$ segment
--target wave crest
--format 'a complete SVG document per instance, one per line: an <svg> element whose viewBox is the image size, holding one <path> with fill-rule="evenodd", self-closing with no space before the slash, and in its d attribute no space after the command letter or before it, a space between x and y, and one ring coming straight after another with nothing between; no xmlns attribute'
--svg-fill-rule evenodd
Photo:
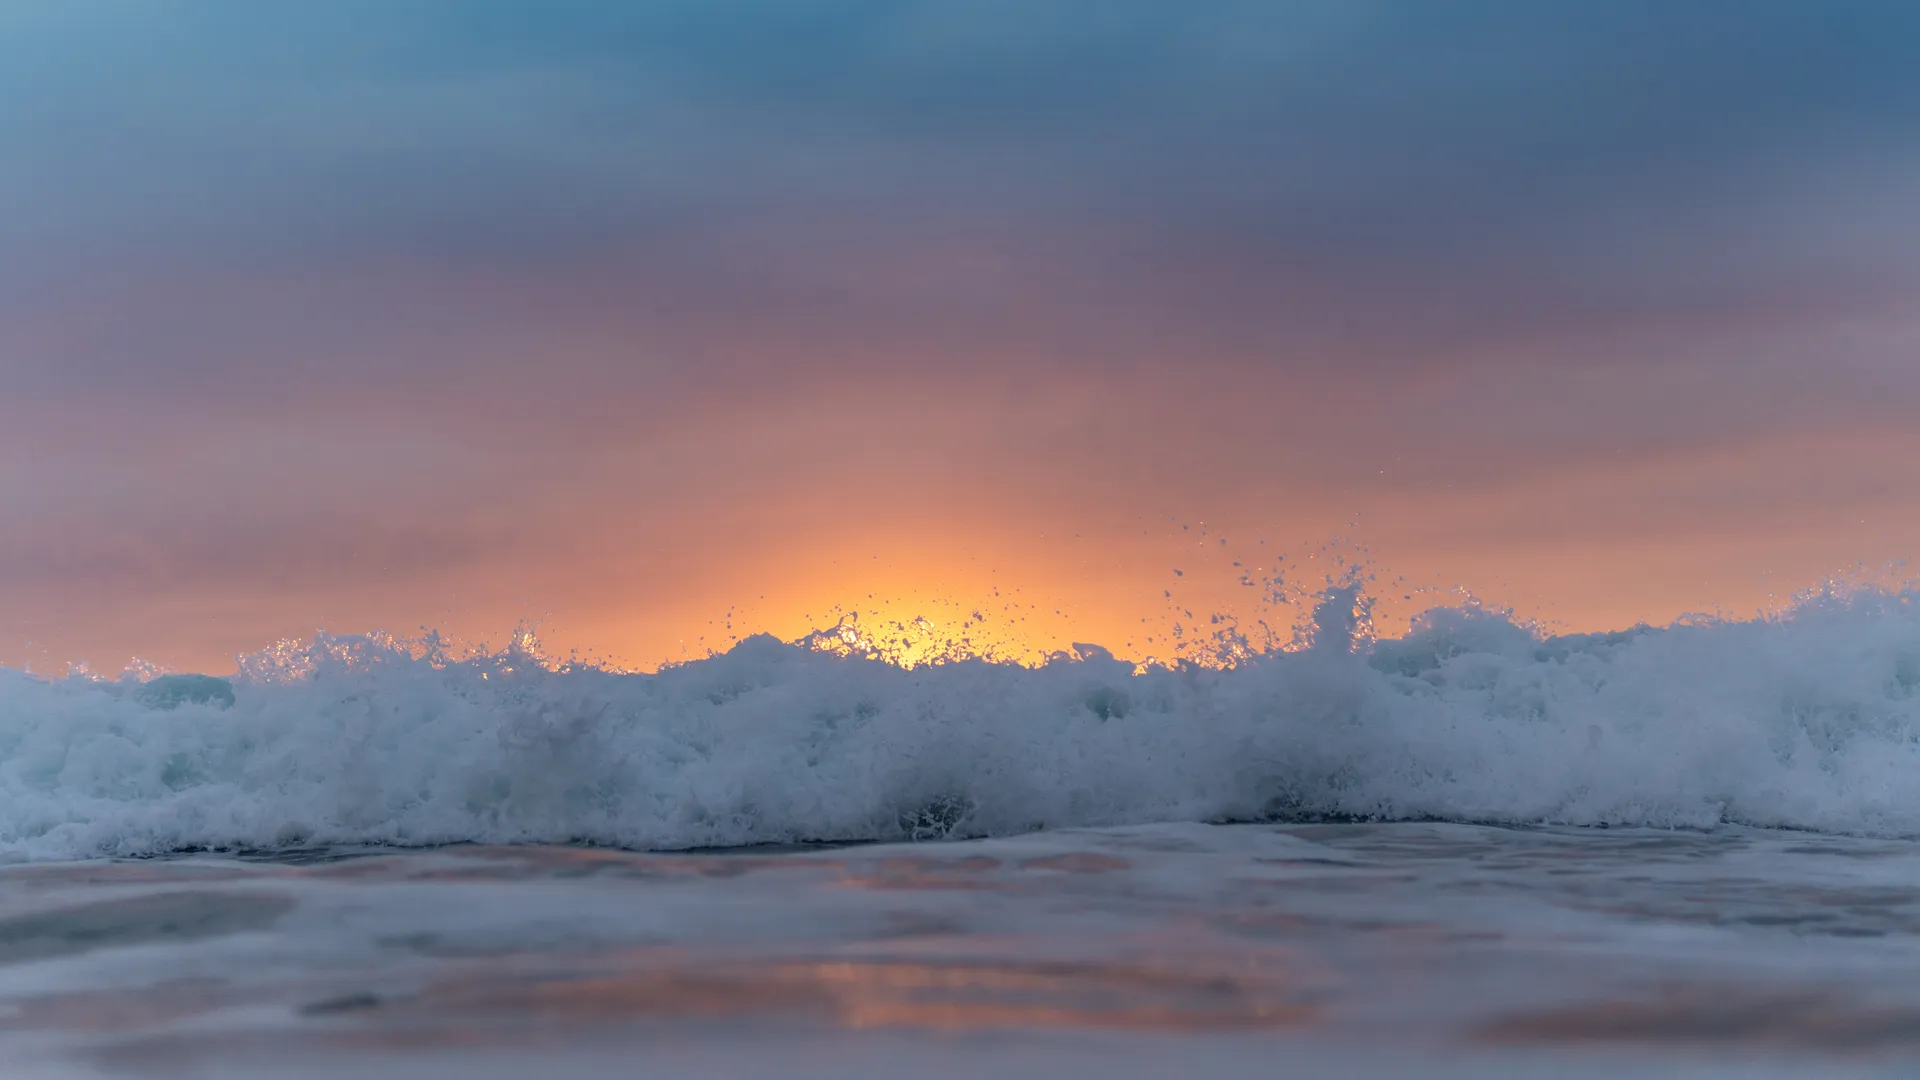
<svg viewBox="0 0 1920 1080"><path fill-rule="evenodd" d="M1780 617L1549 638L1485 610L1441 609L1422 615L1404 638L1373 640L1357 631L1365 600L1351 589L1326 593L1306 648L1251 656L1228 670L1135 666L1088 645L1036 667L964 658L912 669L758 636L716 656L645 675L543 664L525 641L497 655L453 656L433 641L327 637L250 661L228 695L202 684L109 683L83 677L49 680L0 669L0 857L32 859L304 844L580 841L658 849L800 841L910 839L1154 821L1326 817L1708 827L1725 822L1870 835L1920 834L1920 603L1912 590L1863 589L1808 598Z"/></svg>

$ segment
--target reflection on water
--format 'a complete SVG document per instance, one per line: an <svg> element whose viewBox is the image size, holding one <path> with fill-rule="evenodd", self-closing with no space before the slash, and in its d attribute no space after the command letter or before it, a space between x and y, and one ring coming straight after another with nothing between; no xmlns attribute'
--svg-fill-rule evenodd
<svg viewBox="0 0 1920 1080"><path fill-rule="evenodd" d="M1552 1060L1539 1076L1626 1053L1715 1062L1725 1055L1787 1055L1813 1076L1856 1056L1920 1065L1920 845L1730 831L1710 834L1491 829L1438 825L1096 829L964 844L674 855L560 847L460 847L423 851L312 852L284 861L211 857L0 868L0 1076L50 1060L111 1075L276 1074L296 1059L378 1074L469 1052L546 1062L594 1045L626 1064L670 1041L694 1053L818 1040L924 1039L930 1054L1071 1038L1077 1055L1122 1039L1179 1039L1199 1048L1242 1047L1250 1065L1311 1047L1329 1075L1426 1075L1411 1065L1438 1054L1478 1077L1500 1062Z"/></svg>
<svg viewBox="0 0 1920 1080"><path fill-rule="evenodd" d="M0 1030L135 1036L100 1046L91 1056L116 1068L159 1062L182 1068L211 1057L253 1058L262 1053L428 1054L454 1049L527 1047L700 1029L736 1033L837 1029L849 1032L892 1030L955 1033L1007 1031L1095 1031L1194 1036L1240 1032L1278 1032L1315 1023L1327 994L1323 981L1291 977L1284 954L1187 959L1184 968L1131 962L999 959L853 957L765 962L662 949L625 951L566 969L548 957L516 955L392 996L365 991L307 1000L291 1010L301 1023L265 1039L254 1031L191 1039L167 1032L172 1026L298 990L285 985L263 992L216 980L177 980L140 990L31 998L0 1026Z"/></svg>
<svg viewBox="0 0 1920 1080"><path fill-rule="evenodd" d="M271 894L172 891L94 902L0 919L0 965L74 956L100 949L169 942L185 942L267 928L296 905L289 897Z"/></svg>
<svg viewBox="0 0 1920 1080"><path fill-rule="evenodd" d="M695 967L629 971L599 976L457 981L432 987L407 1007L437 1014L466 1014L536 1023L661 1022L693 1017L751 1019L756 1013L808 1017L852 1029L903 1027L952 1031L1003 1028L1086 1028L1189 1032L1293 1027L1311 1020L1315 1007L1301 989L1280 978L1099 962L988 960L843 959L747 965L720 963Z"/></svg>
<svg viewBox="0 0 1920 1080"><path fill-rule="evenodd" d="M1477 1029L1479 1037L1494 1043L1557 1045L1699 1045L1730 1044L1765 1049L1854 1053L1920 1049L1920 1007L1876 1007L1833 994L1755 992L1741 987L1717 986L1674 989L1640 1000L1606 1001L1501 1017Z"/></svg>
<svg viewBox="0 0 1920 1080"><path fill-rule="evenodd" d="M231 983L216 979L170 980L139 990L109 991L29 997L15 1004L9 1014L0 1020L0 1031L72 1031L104 1034L152 1029L235 1004L239 999Z"/></svg>

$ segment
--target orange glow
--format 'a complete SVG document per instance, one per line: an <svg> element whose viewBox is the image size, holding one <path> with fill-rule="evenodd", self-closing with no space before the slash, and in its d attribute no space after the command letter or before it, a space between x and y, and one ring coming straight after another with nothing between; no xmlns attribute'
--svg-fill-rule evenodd
<svg viewBox="0 0 1920 1080"><path fill-rule="evenodd" d="M1136 961L1002 960L980 957L849 959L735 964L718 957L698 958L667 949L623 954L631 969L609 974L481 975L430 987L419 1000L431 1016L505 1016L540 1027L701 1019L763 1020L779 1015L810 1016L850 1029L905 1028L954 1032L1005 1029L1111 1029L1158 1032L1252 1031L1299 1027L1319 1018L1311 984L1288 977L1285 954L1267 948L1256 966L1245 955L1223 967L1191 955L1177 968Z"/></svg>
<svg viewBox="0 0 1920 1080"><path fill-rule="evenodd" d="M340 503L362 515L348 532L290 535L287 550L234 547L239 558L199 564L153 549L149 537L99 528L142 569L140 587L86 575L27 583L0 625L0 662L54 670L78 656L111 674L132 654L173 668L231 671L233 654L313 633L438 629L454 638L500 645L514 625L533 619L550 653L642 669L698 657L760 631L788 640L841 624L913 661L957 640L973 652L1030 662L1090 642L1134 661L1186 655L1226 628L1261 646L1288 641L1303 607L1271 602L1266 582L1278 571L1296 602L1353 562L1371 571L1376 626L1391 635L1417 610L1472 594L1563 630L1610 629L1708 610L1748 616L1849 567L1901 557L1920 530L1920 493L1902 464L1920 455L1912 434L1877 429L1706 442L1696 447L1534 460L1491 459L1468 447L1435 456L1395 430L1336 438L1333 420L1271 416L1269 402L1290 400L1284 379L1223 402L1182 400L1165 374L1086 384L1067 374L1038 380L1017 396L997 385L930 387L872 378L786 402L755 393L720 413L697 407L632 435L594 431L586 444L502 444L496 490L511 512L456 491L423 503L410 481ZM1400 397L1374 398L1373 413L1415 424L1431 387L1412 384ZM1318 400L1365 415L1361 390L1308 386ZM280 501L345 497L267 487L255 511L271 515ZM447 538L422 552L407 547L413 535ZM56 552L68 541L50 533L39 545Z"/></svg>

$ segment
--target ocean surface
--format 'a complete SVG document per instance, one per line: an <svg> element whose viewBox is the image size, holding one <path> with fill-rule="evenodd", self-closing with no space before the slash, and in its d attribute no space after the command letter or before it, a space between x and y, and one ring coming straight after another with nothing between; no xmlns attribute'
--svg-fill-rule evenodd
<svg viewBox="0 0 1920 1080"><path fill-rule="evenodd" d="M1858 589L1817 595L1775 617L1553 638L1474 609L1430 613L1402 639L1366 640L1353 593L1330 593L1300 648L1208 667L1137 667L1085 645L1038 668L971 660L910 669L764 638L651 675L552 664L524 651L453 657L432 642L330 637L245 658L236 677L46 678L0 669L0 1076L1051 1076L1092 1069L1105 1076L1915 1076L1920 1065L1920 599L1911 591Z"/></svg>

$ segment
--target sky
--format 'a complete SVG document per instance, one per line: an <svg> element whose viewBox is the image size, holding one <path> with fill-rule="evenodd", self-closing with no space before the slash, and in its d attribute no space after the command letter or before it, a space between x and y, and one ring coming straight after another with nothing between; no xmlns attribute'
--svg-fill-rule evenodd
<svg viewBox="0 0 1920 1080"><path fill-rule="evenodd" d="M0 0L0 664L116 671L130 659L215 672L280 637L433 628L478 642L536 619L550 647L648 668L764 629L790 638L838 616L984 624L1016 651L1096 641L1126 656L1164 655L1213 612L1251 613L1276 569L1298 590L1355 561L1374 575L1383 632L1435 598L1471 595L1562 630L1764 609L1827 577L1915 555L1920 527L1920 7L1901 0L1208 0L311 0Z"/></svg>

